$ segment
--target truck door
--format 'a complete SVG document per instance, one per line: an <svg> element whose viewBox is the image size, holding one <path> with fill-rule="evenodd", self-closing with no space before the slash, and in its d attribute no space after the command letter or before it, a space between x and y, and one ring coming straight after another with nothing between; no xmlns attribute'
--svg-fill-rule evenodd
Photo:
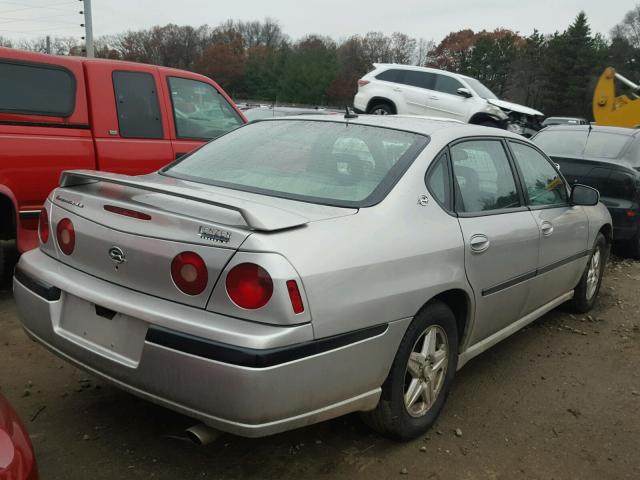
<svg viewBox="0 0 640 480"><path fill-rule="evenodd" d="M172 144L174 158L177 159L208 141L218 137L244 124L245 121L237 110L232 106L231 101L222 90L208 78L187 72L169 70L161 71L163 96L167 111L169 111L170 136Z"/></svg>
<svg viewBox="0 0 640 480"><path fill-rule="evenodd" d="M174 157L169 132L168 115L164 103L160 101L158 86L159 76L157 67L132 64L113 64L109 62L88 61L85 65L89 87L90 102L98 169L108 171L133 175L149 173L158 169L172 161Z"/></svg>

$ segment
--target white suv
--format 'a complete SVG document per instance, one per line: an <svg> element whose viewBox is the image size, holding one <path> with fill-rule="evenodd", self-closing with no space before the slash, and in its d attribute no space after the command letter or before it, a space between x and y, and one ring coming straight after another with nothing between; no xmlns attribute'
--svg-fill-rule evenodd
<svg viewBox="0 0 640 480"><path fill-rule="evenodd" d="M462 75L436 69L396 64L374 64L375 69L358 80L358 91L354 99L354 109L359 113L384 115L389 114L403 114L453 118L464 122L502 128L528 136L541 128L540 123L543 117L541 112L521 105L501 100L478 80Z"/></svg>

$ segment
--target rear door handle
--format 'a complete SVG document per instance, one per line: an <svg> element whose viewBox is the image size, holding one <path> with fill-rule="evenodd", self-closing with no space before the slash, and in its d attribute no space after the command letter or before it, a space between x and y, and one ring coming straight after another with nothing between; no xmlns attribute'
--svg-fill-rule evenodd
<svg viewBox="0 0 640 480"><path fill-rule="evenodd" d="M439 97L435 96L430 96L429 99L432 100L439 100Z"/></svg>
<svg viewBox="0 0 640 480"><path fill-rule="evenodd" d="M392 91L398 92L402 92L402 89L397 87L392 89L394 90Z"/></svg>
<svg viewBox="0 0 640 480"><path fill-rule="evenodd" d="M553 224L550 222L546 221L541 224L541 231L543 235L547 237L553 234L554 228Z"/></svg>
<svg viewBox="0 0 640 480"><path fill-rule="evenodd" d="M490 240L486 235L482 234L476 234L471 237L469 242L471 250L476 253L482 253L486 251L490 246Z"/></svg>

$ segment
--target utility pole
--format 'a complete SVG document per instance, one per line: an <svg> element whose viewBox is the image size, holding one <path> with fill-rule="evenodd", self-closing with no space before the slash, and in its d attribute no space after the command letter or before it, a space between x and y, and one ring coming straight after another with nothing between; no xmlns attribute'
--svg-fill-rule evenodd
<svg viewBox="0 0 640 480"><path fill-rule="evenodd" d="M47 54L51 54L51 40L49 35L47 35L46 38L46 45L45 50Z"/></svg>
<svg viewBox="0 0 640 480"><path fill-rule="evenodd" d="M84 2L84 8L83 12L85 21L83 26L85 27L85 43L86 57L90 58L94 57L93 31L92 24L91 0L79 0Z"/></svg>

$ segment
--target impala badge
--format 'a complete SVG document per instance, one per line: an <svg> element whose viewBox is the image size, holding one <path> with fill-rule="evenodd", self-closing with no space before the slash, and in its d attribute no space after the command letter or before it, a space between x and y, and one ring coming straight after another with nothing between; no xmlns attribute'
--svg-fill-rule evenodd
<svg viewBox="0 0 640 480"><path fill-rule="evenodd" d="M118 247L114 246L110 248L108 252L109 256L113 262L117 265L121 264L125 262L126 262L126 257L122 249Z"/></svg>
<svg viewBox="0 0 640 480"><path fill-rule="evenodd" d="M200 226L199 228L198 235L203 239L223 243L229 243L231 236L230 232L205 226Z"/></svg>

